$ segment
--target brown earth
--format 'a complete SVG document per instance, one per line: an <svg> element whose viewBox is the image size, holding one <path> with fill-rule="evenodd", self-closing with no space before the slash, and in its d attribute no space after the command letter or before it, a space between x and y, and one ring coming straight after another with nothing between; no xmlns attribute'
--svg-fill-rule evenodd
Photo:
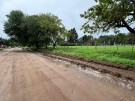
<svg viewBox="0 0 135 101"><path fill-rule="evenodd" d="M91 68L91 69L99 71L103 73L107 73L117 77L120 78L126 78L124 79L135 81L135 67L131 67L119 64L116 64L109 62L94 60L90 59L80 58L74 56L63 54L49 53L39 52L43 55L53 58L62 60L67 61L73 64L79 65L83 68L85 69L87 68Z"/></svg>
<svg viewBox="0 0 135 101"><path fill-rule="evenodd" d="M0 101L135 101L135 91L132 91L128 90L115 86L109 84L87 76L81 73L77 70L70 67L67 68L67 65L64 64L59 62L54 61L43 56L27 52L24 52L18 49L10 49L0 53Z"/></svg>

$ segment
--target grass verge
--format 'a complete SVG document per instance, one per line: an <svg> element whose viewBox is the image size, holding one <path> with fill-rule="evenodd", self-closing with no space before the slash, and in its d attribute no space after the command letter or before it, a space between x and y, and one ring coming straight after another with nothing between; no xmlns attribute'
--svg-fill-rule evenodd
<svg viewBox="0 0 135 101"><path fill-rule="evenodd" d="M90 59L94 59L98 60L107 61L119 64L123 64L127 66L135 66L135 51L134 51L132 46L118 46L120 47L114 46L100 46L96 47L92 46L73 46L67 47L58 46L58 47L54 49L50 47L46 50L43 48L40 50L45 51L56 53L65 54L66 54L74 56L86 58Z"/></svg>

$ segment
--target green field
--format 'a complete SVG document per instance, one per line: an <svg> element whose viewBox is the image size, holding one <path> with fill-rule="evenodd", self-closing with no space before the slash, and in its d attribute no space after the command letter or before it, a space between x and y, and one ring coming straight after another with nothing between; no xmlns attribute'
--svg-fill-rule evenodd
<svg viewBox="0 0 135 101"><path fill-rule="evenodd" d="M135 66L135 48L132 46L117 46L119 47L115 46L96 46L98 47L92 46L59 46L55 49L52 49L50 46L49 49L46 51L52 51L50 52L56 53L67 54L80 57L89 58L100 60L114 62L112 63L122 64L130 66Z"/></svg>

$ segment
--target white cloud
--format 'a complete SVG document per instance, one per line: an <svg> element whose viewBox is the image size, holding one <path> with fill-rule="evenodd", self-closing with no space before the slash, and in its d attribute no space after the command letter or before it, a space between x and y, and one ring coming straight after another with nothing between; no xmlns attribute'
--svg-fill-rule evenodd
<svg viewBox="0 0 135 101"><path fill-rule="evenodd" d="M90 7L95 4L94 0L93 1L87 0L2 0L0 3L0 10L1 14L0 23L0 36L2 33L4 37L6 37L3 32L3 21L6 20L5 14L6 15L7 13L8 15L11 10L22 10L24 13L29 14L33 14L46 13L50 12L56 15L60 18L67 29L70 29L74 27L76 28L79 35L82 36L83 33L80 30L81 27L84 21L84 20L80 18L80 14L82 13Z"/></svg>

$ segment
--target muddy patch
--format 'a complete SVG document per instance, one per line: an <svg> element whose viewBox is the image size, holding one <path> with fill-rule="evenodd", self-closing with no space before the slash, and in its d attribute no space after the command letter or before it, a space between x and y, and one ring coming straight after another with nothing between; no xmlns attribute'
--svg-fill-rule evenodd
<svg viewBox="0 0 135 101"><path fill-rule="evenodd" d="M44 56L49 59L50 59L59 64L63 64L63 66L67 68L69 67L73 69L75 69L84 74L85 75L89 76L91 78L97 79L107 83L112 84L116 86L118 86L128 90L135 91L135 81L129 77L129 75L125 75L125 71L126 71L127 74L129 74L132 72L125 70L124 69L124 72L121 72L121 69L118 69L116 70L116 68L110 67L112 68L108 67L105 68L111 68L109 69L113 71L110 72L109 73L106 69L102 69L104 68L104 64L103 67L101 64L99 69L98 69L94 67L94 66L98 66L99 64L97 65L95 64L93 67L88 65L88 64L87 62L85 66L85 63L83 66L83 61L81 64L79 60L79 63L78 60L74 59L76 58L70 60L70 58L60 57L56 56L56 58L53 54L53 56L49 55L50 56L46 55L45 55L41 53L37 53L41 56L44 57ZM118 72L116 73L114 70L113 72L114 69ZM118 73L120 72L121 74Z"/></svg>
<svg viewBox="0 0 135 101"><path fill-rule="evenodd" d="M115 77L109 74L105 74L98 71L93 70L89 68L83 69L80 67L75 68L77 69L81 72L87 75L96 79L98 79L105 82L110 83L114 85L122 87L129 90L135 90L135 82L125 79Z"/></svg>
<svg viewBox="0 0 135 101"><path fill-rule="evenodd" d="M66 61L63 61L58 59L54 59L50 58L52 60L58 63L64 64L66 68L71 67L69 68L75 69L84 74L85 75L89 76L91 78L97 79L103 82L104 82L117 86L121 87L128 90L135 91L135 82L133 81L121 78L118 78L112 75L105 73L100 72L92 69L90 68L83 68L80 66L72 64Z"/></svg>

